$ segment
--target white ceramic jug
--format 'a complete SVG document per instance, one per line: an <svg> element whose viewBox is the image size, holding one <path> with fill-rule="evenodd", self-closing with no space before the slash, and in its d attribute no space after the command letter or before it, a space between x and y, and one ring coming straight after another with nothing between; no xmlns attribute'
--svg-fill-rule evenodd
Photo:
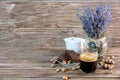
<svg viewBox="0 0 120 80"><path fill-rule="evenodd" d="M69 50L73 50L77 53L80 53L84 48L83 43L84 45L85 39L77 37L71 37L69 38L65 38L64 40L66 45L66 49Z"/></svg>

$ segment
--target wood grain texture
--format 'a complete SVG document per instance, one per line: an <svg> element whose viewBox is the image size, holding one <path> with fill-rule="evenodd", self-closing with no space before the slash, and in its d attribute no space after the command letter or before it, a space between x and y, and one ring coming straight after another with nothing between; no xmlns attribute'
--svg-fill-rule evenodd
<svg viewBox="0 0 120 80"><path fill-rule="evenodd" d="M115 57L116 64L114 65L116 66L114 70L113 69L113 74L107 74L107 70L98 70L94 73L90 74L84 74L79 71L75 71L61 72L57 73L55 70L55 68L51 68L50 58L57 57L65 50L61 49L53 49L45 48L29 47L23 48L21 47L17 48L19 47L13 48L7 47L5 48L0 49L1 52L0 57L0 78L5 78L7 77L8 79L13 77L17 79L18 78L39 78L47 80L52 80L50 79L57 80L62 79L62 76L67 75L69 76L71 80L77 80L82 79L82 80L90 78L92 80L93 78L93 80L97 78L99 79L103 79L104 77L104 80L111 79L120 79L120 65L117 63L120 63L120 54L119 50L120 48L109 48L108 53L107 52L106 56L114 55ZM62 68L62 66L58 65L57 66L58 68Z"/></svg>
<svg viewBox="0 0 120 80"><path fill-rule="evenodd" d="M9 1L1 1L0 4L1 8L0 6L0 41L1 47L11 46L16 47L24 47L22 46L30 47L34 46L45 47L55 47L53 48L60 47L65 47L63 39L66 37L75 36L77 36L85 38L85 34L82 28L81 22L79 20L76 16L77 10L79 6L83 7L83 8L89 5L92 7L94 7L99 4L109 4L111 5L112 21L110 25L108 27L108 38L109 46L118 47L120 46L120 37L119 33L120 27L119 28L120 22L120 1L118 0L111 0L107 1L101 0L85 0L87 1L79 0L76 1L72 0L68 0L66 1L62 0L58 0L54 2L54 0L50 2L50 0L46 0L38 1L39 0L31 1L24 1L17 0L13 0ZM9 9L8 7L11 7L11 4L15 4L14 8L10 10Z"/></svg>
<svg viewBox="0 0 120 80"><path fill-rule="evenodd" d="M120 47L120 31L119 33L120 27L120 0L51 0L19 0L0 0L0 80L53 80L62 80L62 75L66 75L70 76L70 80L119 80L120 78L120 51L119 53ZM77 17L76 16L78 6L84 7L88 5L92 6L93 7L99 4L111 4L112 21L108 28L108 42L110 47L109 48L108 54L106 54L106 56L110 55L114 55L115 57L115 61L117 62L116 67L113 74L110 75L106 74L106 71L100 71L98 70L95 75L91 74L85 75L83 73L82 75L80 71L71 72L71 71L65 73L59 72L61 73L56 73L54 68L51 68L50 65L51 65L49 61L52 58L61 54L65 48L64 41L62 40L66 37L77 36L85 38L85 36L81 23ZM10 11L10 7L13 5L11 4L15 4L15 6Z"/></svg>

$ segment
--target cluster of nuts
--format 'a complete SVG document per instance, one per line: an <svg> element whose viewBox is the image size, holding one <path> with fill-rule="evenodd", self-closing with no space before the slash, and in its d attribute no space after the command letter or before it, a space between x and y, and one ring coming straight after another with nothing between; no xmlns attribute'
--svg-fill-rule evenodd
<svg viewBox="0 0 120 80"><path fill-rule="evenodd" d="M108 74L112 74L114 72L111 70L115 68L115 65L114 56L110 56L110 57L103 58L102 60L98 62L97 67L97 68L102 69L108 69ZM74 66L70 69L68 69L64 67L60 68L56 68L56 72L61 72L59 71L65 72L70 70L74 71L79 69L80 68L79 64L75 66ZM57 61L57 57L52 58L54 59L50 59L51 64L52 62L51 67L54 68L58 65L56 65ZM72 63L71 60L67 60L69 61L62 61L63 64L71 64ZM63 76L63 80L68 80L68 77L67 76Z"/></svg>
<svg viewBox="0 0 120 80"><path fill-rule="evenodd" d="M59 71L65 72L69 70L75 71L73 70L77 70L81 67L79 65L75 65L77 66L74 66L70 69L68 69L64 67L63 66L60 70L60 68L58 69L57 67L56 72L61 72ZM52 62L51 67L55 68L56 67L57 59L56 57L52 59L50 59L51 64ZM71 60L67 61L62 61L63 64L71 64Z"/></svg>
<svg viewBox="0 0 120 80"><path fill-rule="evenodd" d="M111 70L115 68L115 65L114 56L109 56L111 57L107 57L103 59L101 60L103 61L98 62L98 68L105 69L109 69L108 73L111 74L112 74L113 71Z"/></svg>
<svg viewBox="0 0 120 80"><path fill-rule="evenodd" d="M64 60L63 59L62 63L67 64L71 64L72 63L71 60L66 61Z"/></svg>
<svg viewBox="0 0 120 80"><path fill-rule="evenodd" d="M80 68L79 64L78 64L74 66L70 69L65 68L65 67L60 68L56 68L56 72L61 72L59 71L66 72L70 70L74 71L79 69ZM57 64L57 57L52 58L54 59L50 59L51 64L52 62L51 67L53 68L57 67L56 62ZM64 64L71 64L72 63L71 60L65 61L65 60L61 62ZM68 77L67 76L63 76L63 80L68 80Z"/></svg>

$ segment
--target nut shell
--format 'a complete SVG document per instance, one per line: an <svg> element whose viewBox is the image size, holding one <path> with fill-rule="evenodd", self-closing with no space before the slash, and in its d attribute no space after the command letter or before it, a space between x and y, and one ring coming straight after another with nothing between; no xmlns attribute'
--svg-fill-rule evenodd
<svg viewBox="0 0 120 80"><path fill-rule="evenodd" d="M104 64L103 67L104 69L108 69L108 64Z"/></svg>
<svg viewBox="0 0 120 80"><path fill-rule="evenodd" d="M104 63L102 61L98 64L103 65Z"/></svg>
<svg viewBox="0 0 120 80"><path fill-rule="evenodd" d="M50 62L53 62L54 60L55 59L50 59Z"/></svg>
<svg viewBox="0 0 120 80"><path fill-rule="evenodd" d="M54 68L55 68L55 64L51 64L51 67Z"/></svg>
<svg viewBox="0 0 120 80"><path fill-rule="evenodd" d="M72 67L73 72L75 70L77 69L74 67Z"/></svg>
<svg viewBox="0 0 120 80"><path fill-rule="evenodd" d="M67 69L63 67L61 70L64 72L68 71L67 70Z"/></svg>
<svg viewBox="0 0 120 80"><path fill-rule="evenodd" d="M108 61L109 64L112 64L112 61L114 60L110 59Z"/></svg>
<svg viewBox="0 0 120 80"><path fill-rule="evenodd" d="M107 57L108 61L110 58L111 57Z"/></svg>
<svg viewBox="0 0 120 80"><path fill-rule="evenodd" d="M111 60L113 61L110 63L115 64L115 61Z"/></svg>
<svg viewBox="0 0 120 80"><path fill-rule="evenodd" d="M63 80L68 80L68 76L63 76Z"/></svg>
<svg viewBox="0 0 120 80"><path fill-rule="evenodd" d="M108 63L109 60L107 59L105 59L105 63Z"/></svg>
<svg viewBox="0 0 120 80"><path fill-rule="evenodd" d="M71 64L71 60L70 60L66 62L69 64Z"/></svg>
<svg viewBox="0 0 120 80"><path fill-rule="evenodd" d="M63 64L67 64L67 62L66 61L62 61Z"/></svg>
<svg viewBox="0 0 120 80"><path fill-rule="evenodd" d="M114 71L110 70L109 69L108 74L112 74L113 72Z"/></svg>
<svg viewBox="0 0 120 80"><path fill-rule="evenodd" d="M55 64L51 64L51 67L54 68L55 68Z"/></svg>
<svg viewBox="0 0 120 80"><path fill-rule="evenodd" d="M62 70L60 69L56 69L56 72L60 72Z"/></svg>
<svg viewBox="0 0 120 80"><path fill-rule="evenodd" d="M112 56L109 58L113 59L116 57Z"/></svg>

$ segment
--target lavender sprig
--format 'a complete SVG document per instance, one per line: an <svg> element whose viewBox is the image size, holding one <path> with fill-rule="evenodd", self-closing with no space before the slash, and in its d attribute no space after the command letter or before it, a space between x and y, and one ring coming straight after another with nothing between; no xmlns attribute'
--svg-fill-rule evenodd
<svg viewBox="0 0 120 80"><path fill-rule="evenodd" d="M105 34L107 29L107 27L111 21L110 6L111 5L100 5L96 6L96 9L94 10L89 7L86 7L85 11L84 9L85 13L86 14L81 14L81 10L79 7L79 13L77 15L80 20L81 20L83 27L83 28L85 31L88 37L97 39L102 37L106 35Z"/></svg>

